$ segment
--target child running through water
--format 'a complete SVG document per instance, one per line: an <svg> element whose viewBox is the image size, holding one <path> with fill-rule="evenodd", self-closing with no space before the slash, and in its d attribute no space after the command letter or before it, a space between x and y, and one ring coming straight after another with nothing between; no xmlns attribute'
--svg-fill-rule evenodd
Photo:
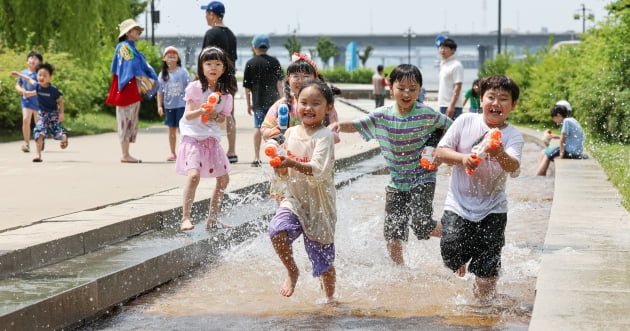
<svg viewBox="0 0 630 331"><path fill-rule="evenodd" d="M181 60L177 48L170 46L163 51L163 59L162 70L158 78L159 87L157 94L157 110L160 117L165 116L165 124L168 128L168 137L170 153L166 161L176 161L176 156L175 147L179 122L183 115L185 108L185 102L184 97L185 89L188 85L190 81L190 77L187 71L181 67Z"/></svg>
<svg viewBox="0 0 630 331"><path fill-rule="evenodd" d="M39 107L39 116L33 132L33 136L36 142L36 154L32 161L37 163L42 162L41 154L46 136L50 135L56 140L61 140L60 147L64 150L68 145L68 136L61 126L61 124L64 120L64 104L63 95L55 86L51 84L52 76L55 69L53 65L48 63L44 63L39 65L36 69L37 75L37 81L26 75L16 72L12 72L13 75L18 76L27 81L36 88L31 91L26 91L22 94L26 97L37 96Z"/></svg>
<svg viewBox="0 0 630 331"><path fill-rule="evenodd" d="M416 66L404 64L395 68L390 75L390 88L396 102L379 108L361 118L351 121L335 123L331 126L332 131L347 132L357 132L366 140L374 139L378 140L383 155L390 171L390 180L386 190L384 234L389 254L393 262L400 265L404 264L403 253L403 242L408 241L409 227L419 240L429 239L429 236L439 236L440 229L433 217L433 203L437 169L426 170L420 166L423 149L428 146L435 147L443 133L451 125L451 120L446 116L417 101L422 85L422 74Z"/></svg>
<svg viewBox="0 0 630 331"><path fill-rule="evenodd" d="M176 173L187 176L183 194L183 213L181 223L181 230L189 230L193 229L191 210L200 178L212 177L216 178L216 184L211 198L206 226L207 229L230 226L219 221L218 217L225 190L229 182L229 173L231 167L225 152L220 144L221 130L218 124L225 121L226 116L230 116L233 103L233 95L237 89L236 79L233 74L233 63L229 60L224 51L216 47L208 47L201 51L198 59L197 72L199 79L190 83L185 91L186 108L183 116L179 123L182 138L176 163ZM213 92L218 92L222 94L219 103L210 110L206 110L202 106Z"/></svg>
<svg viewBox="0 0 630 331"><path fill-rule="evenodd" d="M24 141L21 150L26 153L30 152L31 120L32 117L37 124L39 107L37 96L32 95L28 98L25 94L25 92L34 91L34 86L28 82L30 81L20 76L19 77L16 83L16 90L21 95L22 117L22 130ZM43 62L43 58L41 54L32 50L27 56L27 64L28 68L21 71L20 73L29 77L37 81L37 67Z"/></svg>
<svg viewBox="0 0 630 331"><path fill-rule="evenodd" d="M281 156L282 162L276 170L279 175L289 176L287 192L269 226L269 233L274 248L287 271L287 276L280 290L283 296L290 297L294 292L299 275L299 271L293 256L292 244L302 233L306 251L312 264L312 276L320 278L328 302L332 302L335 293L336 273L334 265L335 255L335 246L334 241L336 221L336 192L334 184L334 134L323 123L325 118L332 110L334 100L333 91L323 82L314 80L304 84L298 95L298 114L302 124L288 128L285 134L285 148L288 152L289 157Z"/></svg>
<svg viewBox="0 0 630 331"><path fill-rule="evenodd" d="M524 140L517 129L505 122L511 112L516 106L519 95L519 87L511 78L501 75L494 75L480 81L482 114L466 113L456 119L438 145L438 157L442 162L453 165L452 172L442 218L441 256L445 265L461 277L466 273L466 266L476 277L473 293L481 304L486 304L493 298L501 265L501 250L505 243L505 230L507 222L508 203L505 188L508 175L515 177L519 175L520 161ZM491 129L499 129L501 133L501 145L486 149L488 157L479 162L471 150L482 141ZM467 168L472 169L472 174L467 173Z"/></svg>

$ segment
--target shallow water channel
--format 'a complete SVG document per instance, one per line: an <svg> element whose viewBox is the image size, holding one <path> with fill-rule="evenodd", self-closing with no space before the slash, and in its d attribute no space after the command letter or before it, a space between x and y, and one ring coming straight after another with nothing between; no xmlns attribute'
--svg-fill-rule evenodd
<svg viewBox="0 0 630 331"><path fill-rule="evenodd" d="M419 242L414 236L404 247L406 266L394 266L387 255L382 233L384 209L384 188L388 180L388 175L367 175L338 191L338 219L336 241L337 296L339 303L333 306L324 304L324 295L318 280L310 275L310 265L301 239L294 244L294 252L301 274L294 295L285 299L278 292L286 274L265 233L223 252L218 260L203 266L185 276L170 282L116 309L110 318L97 321L83 329L96 330L337 330L345 329L378 330L388 329L412 330L526 330L531 316L535 294L535 286L553 193L553 177L534 177L536 158L541 148L531 142L525 144L521 177L508 180L509 208L506 244L503 250L502 271L498 285L498 298L492 307L480 307L473 304L471 288L475 278L468 275L460 279L442 265L438 238ZM440 219L449 176L449 168L441 165L434 203L434 217Z"/></svg>

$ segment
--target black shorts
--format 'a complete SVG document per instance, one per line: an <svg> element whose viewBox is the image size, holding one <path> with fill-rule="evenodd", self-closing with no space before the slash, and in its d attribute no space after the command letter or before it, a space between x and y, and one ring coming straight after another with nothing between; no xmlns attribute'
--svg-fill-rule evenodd
<svg viewBox="0 0 630 331"><path fill-rule="evenodd" d="M433 211L433 200L435 188L435 183L426 183L416 187L409 191L403 191L390 187L386 187L386 197L384 231L384 236L386 241L399 240L407 241L410 226L417 238L422 240L429 239L429 234L435 227L437 223L432 217Z"/></svg>
<svg viewBox="0 0 630 331"><path fill-rule="evenodd" d="M507 213L490 214L479 222L469 221L450 211L444 211L442 219L442 236L440 244L442 258L446 266L454 271L470 261L468 270L479 277L493 277L498 276L501 265L501 250L505 243L505 229L507 221Z"/></svg>

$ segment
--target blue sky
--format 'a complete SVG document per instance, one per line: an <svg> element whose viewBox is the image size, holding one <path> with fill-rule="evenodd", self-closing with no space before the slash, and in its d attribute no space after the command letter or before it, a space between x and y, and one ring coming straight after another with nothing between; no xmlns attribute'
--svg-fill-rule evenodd
<svg viewBox="0 0 630 331"><path fill-rule="evenodd" d="M258 33L285 34L296 29L298 34L309 35L374 34L401 34L409 29L418 34L438 34L446 30L451 34L474 33L486 33L497 30L498 22L498 0L415 0L395 0L385 1L367 0L355 1L333 0L301 1L271 0L263 1L241 0L224 0L226 11L224 22L237 34L252 35ZM502 0L502 30L511 29L523 33L541 32L544 27L550 32L582 31L582 21L572 18L575 13L581 14L582 3L595 17L596 21L602 20L607 13L604 6L612 0ZM208 27L205 21L204 11L199 8L208 1L190 0L154 0L156 10L160 10L161 23L156 25L155 34L159 36L194 35L202 35ZM137 17L138 24L145 25L145 14ZM586 28L593 26L592 22L586 21Z"/></svg>

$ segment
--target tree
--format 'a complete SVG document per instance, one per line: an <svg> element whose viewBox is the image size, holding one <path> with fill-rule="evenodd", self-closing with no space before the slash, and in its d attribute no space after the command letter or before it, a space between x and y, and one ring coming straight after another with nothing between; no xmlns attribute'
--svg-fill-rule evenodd
<svg viewBox="0 0 630 331"><path fill-rule="evenodd" d="M374 49L372 45L367 45L362 54L359 52L357 52L363 68L365 68L365 65L373 50Z"/></svg>
<svg viewBox="0 0 630 331"><path fill-rule="evenodd" d="M334 42L328 37L322 37L317 39L316 49L318 56L322 59L325 69L327 65L330 58L335 56L339 54L339 52Z"/></svg>
<svg viewBox="0 0 630 331"><path fill-rule="evenodd" d="M2 7L0 11L0 45L23 52L33 49L43 52L66 52L88 64L98 60L99 51L104 47L111 48L117 43L118 29L118 24L127 18L134 17L146 8L147 2L138 0L100 0L82 1L68 0L46 1L0 0Z"/></svg>
<svg viewBox="0 0 630 331"><path fill-rule="evenodd" d="M299 53L301 50L302 44L301 46L301 41L297 38L295 29L293 34L287 41L283 46L286 48L289 53L289 59L291 59L291 56L295 53Z"/></svg>

